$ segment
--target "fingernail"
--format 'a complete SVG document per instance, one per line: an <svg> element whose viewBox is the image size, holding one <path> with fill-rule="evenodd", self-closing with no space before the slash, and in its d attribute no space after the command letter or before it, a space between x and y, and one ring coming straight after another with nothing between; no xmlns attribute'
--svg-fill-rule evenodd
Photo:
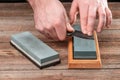
<svg viewBox="0 0 120 80"><path fill-rule="evenodd" d="M74 32L74 29L71 27L72 32Z"/></svg>
<svg viewBox="0 0 120 80"><path fill-rule="evenodd" d="M67 23L67 27L69 28L71 32L74 32L74 30L72 26L69 24L71 23Z"/></svg>
<svg viewBox="0 0 120 80"><path fill-rule="evenodd" d="M88 36L92 36L92 32L88 32Z"/></svg>
<svg viewBox="0 0 120 80"><path fill-rule="evenodd" d="M87 34L87 31L85 30L82 32L85 34Z"/></svg>

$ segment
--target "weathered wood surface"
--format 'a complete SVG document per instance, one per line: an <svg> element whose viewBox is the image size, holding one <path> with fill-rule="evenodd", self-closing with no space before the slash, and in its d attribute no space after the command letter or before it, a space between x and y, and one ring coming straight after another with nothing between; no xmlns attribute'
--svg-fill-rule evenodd
<svg viewBox="0 0 120 80"><path fill-rule="evenodd" d="M0 80L83 80L119 80L120 78L120 3L110 3L109 5L112 10L113 16L113 20L111 28L107 29L106 27L105 29L102 33L98 34L99 43L100 47L101 55L102 60L103 68L99 70L95 69L79 70L80 69L76 70L72 69L73 70L68 70L67 65L67 40L62 42L56 42L52 40L49 40L44 36L38 32L34 29L33 14L32 10L28 4L24 3L0 3ZM56 66L52 66L48 68L41 70L37 67L25 57L18 51L9 44L10 38L11 35L17 33L21 32L24 31L30 31L34 34L39 38L45 42L59 53L61 58L61 64L60 64ZM68 13L70 7L70 3L66 3L63 5L67 8L66 9Z"/></svg>

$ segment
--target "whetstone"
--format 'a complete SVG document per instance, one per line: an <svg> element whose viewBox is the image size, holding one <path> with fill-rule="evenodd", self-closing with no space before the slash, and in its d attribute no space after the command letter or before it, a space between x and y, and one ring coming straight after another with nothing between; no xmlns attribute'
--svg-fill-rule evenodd
<svg viewBox="0 0 120 80"><path fill-rule="evenodd" d="M80 37L73 36L73 52L74 50L73 54L73 58L76 59L96 59L97 58L96 54L96 50L94 38L93 39L89 39L79 38ZM76 26L78 25L74 26L75 30L80 31L80 26Z"/></svg>
<svg viewBox="0 0 120 80"><path fill-rule="evenodd" d="M24 32L20 33L12 35L11 39L11 43L22 52L35 63L41 68L45 68L44 67L52 65L60 62L59 54L54 50L44 43L44 42L37 38L29 32Z"/></svg>
<svg viewBox="0 0 120 80"><path fill-rule="evenodd" d="M73 52L74 50L73 55L74 59L96 59L97 58L96 54L95 41L93 40L84 39L74 36L73 39Z"/></svg>
<svg viewBox="0 0 120 80"><path fill-rule="evenodd" d="M96 31L94 31L93 38L94 36L94 40L89 40L76 37L75 36L71 38L70 39L68 43L68 68L100 68L102 67L100 54L98 41ZM78 30L78 25L73 26ZM80 31L80 28L79 29Z"/></svg>

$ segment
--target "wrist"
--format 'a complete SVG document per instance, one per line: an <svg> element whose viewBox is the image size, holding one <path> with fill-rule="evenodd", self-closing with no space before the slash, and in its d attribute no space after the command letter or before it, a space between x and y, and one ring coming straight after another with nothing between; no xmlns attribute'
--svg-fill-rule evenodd
<svg viewBox="0 0 120 80"><path fill-rule="evenodd" d="M50 5L52 3L58 0L28 0L29 4L30 4L34 12L34 10L38 9L42 7L44 8L46 6ZM59 0L58 1L59 1Z"/></svg>
<svg viewBox="0 0 120 80"><path fill-rule="evenodd" d="M34 11L34 9L37 5L42 4L40 3L44 0L28 0L29 3L33 9Z"/></svg>

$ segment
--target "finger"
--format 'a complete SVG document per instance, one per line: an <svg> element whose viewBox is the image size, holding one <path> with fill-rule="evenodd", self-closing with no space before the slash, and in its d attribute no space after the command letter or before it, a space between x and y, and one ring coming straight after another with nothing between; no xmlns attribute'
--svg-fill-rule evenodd
<svg viewBox="0 0 120 80"><path fill-rule="evenodd" d="M101 32L102 28L106 25L106 15L105 10L102 6L98 8L99 20L97 31L97 32Z"/></svg>
<svg viewBox="0 0 120 80"><path fill-rule="evenodd" d="M76 1L73 1L70 9L70 23L73 24L75 22L77 13L78 13L78 6Z"/></svg>
<svg viewBox="0 0 120 80"><path fill-rule="evenodd" d="M55 27L55 30L57 34L59 40L61 41L65 40L66 36L66 29L61 29L63 28L59 25L58 27ZM63 25L61 26L65 27L67 26Z"/></svg>
<svg viewBox="0 0 120 80"><path fill-rule="evenodd" d="M84 4L80 4L79 7L80 20L81 25L81 29L84 34L87 34L87 25L88 17L88 13L89 7L87 3L84 7Z"/></svg>
<svg viewBox="0 0 120 80"><path fill-rule="evenodd" d="M55 30L55 28L52 28L50 32L50 36L51 36L53 40L57 41L58 39L57 34Z"/></svg>
<svg viewBox="0 0 120 80"><path fill-rule="evenodd" d="M68 32L73 32L75 30L73 28L70 24L69 20L67 16L66 11L64 11L65 22L67 29Z"/></svg>
<svg viewBox="0 0 120 80"><path fill-rule="evenodd" d="M54 28L55 26L50 25L49 21L47 25L46 23L46 26L44 30L45 34L49 39L58 40L57 34Z"/></svg>
<svg viewBox="0 0 120 80"><path fill-rule="evenodd" d="M52 38L49 33L48 31L45 31L41 33L44 34L45 37L49 39L53 39Z"/></svg>
<svg viewBox="0 0 120 80"><path fill-rule="evenodd" d="M105 9L106 13L106 26L109 27L110 27L112 20L112 14L109 8L107 8Z"/></svg>
<svg viewBox="0 0 120 80"><path fill-rule="evenodd" d="M44 34L48 39L54 39L52 33L53 33L52 28L53 30L53 26L51 26L51 24L49 22L45 25L43 27L43 24L41 24L42 26L40 27L39 28L40 33Z"/></svg>
<svg viewBox="0 0 120 80"><path fill-rule="evenodd" d="M59 20L60 19L56 20L56 21L54 25L55 26L55 30L57 34L58 39L62 41L66 38L66 29L65 18L63 16L63 18Z"/></svg>
<svg viewBox="0 0 120 80"><path fill-rule="evenodd" d="M54 39L48 34L50 33L45 33L43 34L47 37L46 38L50 39Z"/></svg>
<svg viewBox="0 0 120 80"><path fill-rule="evenodd" d="M48 32L46 32L38 30L38 32L39 32L45 36L46 38L51 39L53 38L50 36Z"/></svg>
<svg viewBox="0 0 120 80"><path fill-rule="evenodd" d="M68 33L69 32L74 32L74 30L72 26L71 27L70 23L66 23Z"/></svg>
<svg viewBox="0 0 120 80"><path fill-rule="evenodd" d="M87 29L87 33L90 37L93 33L94 27L95 26L96 14L97 7L96 7L93 5L92 4L89 8L88 16Z"/></svg>
<svg viewBox="0 0 120 80"><path fill-rule="evenodd" d="M38 31L39 32L49 39L52 39L49 34L49 32L45 29L45 25L44 27L43 25L40 21L39 24L35 24L35 27Z"/></svg>

